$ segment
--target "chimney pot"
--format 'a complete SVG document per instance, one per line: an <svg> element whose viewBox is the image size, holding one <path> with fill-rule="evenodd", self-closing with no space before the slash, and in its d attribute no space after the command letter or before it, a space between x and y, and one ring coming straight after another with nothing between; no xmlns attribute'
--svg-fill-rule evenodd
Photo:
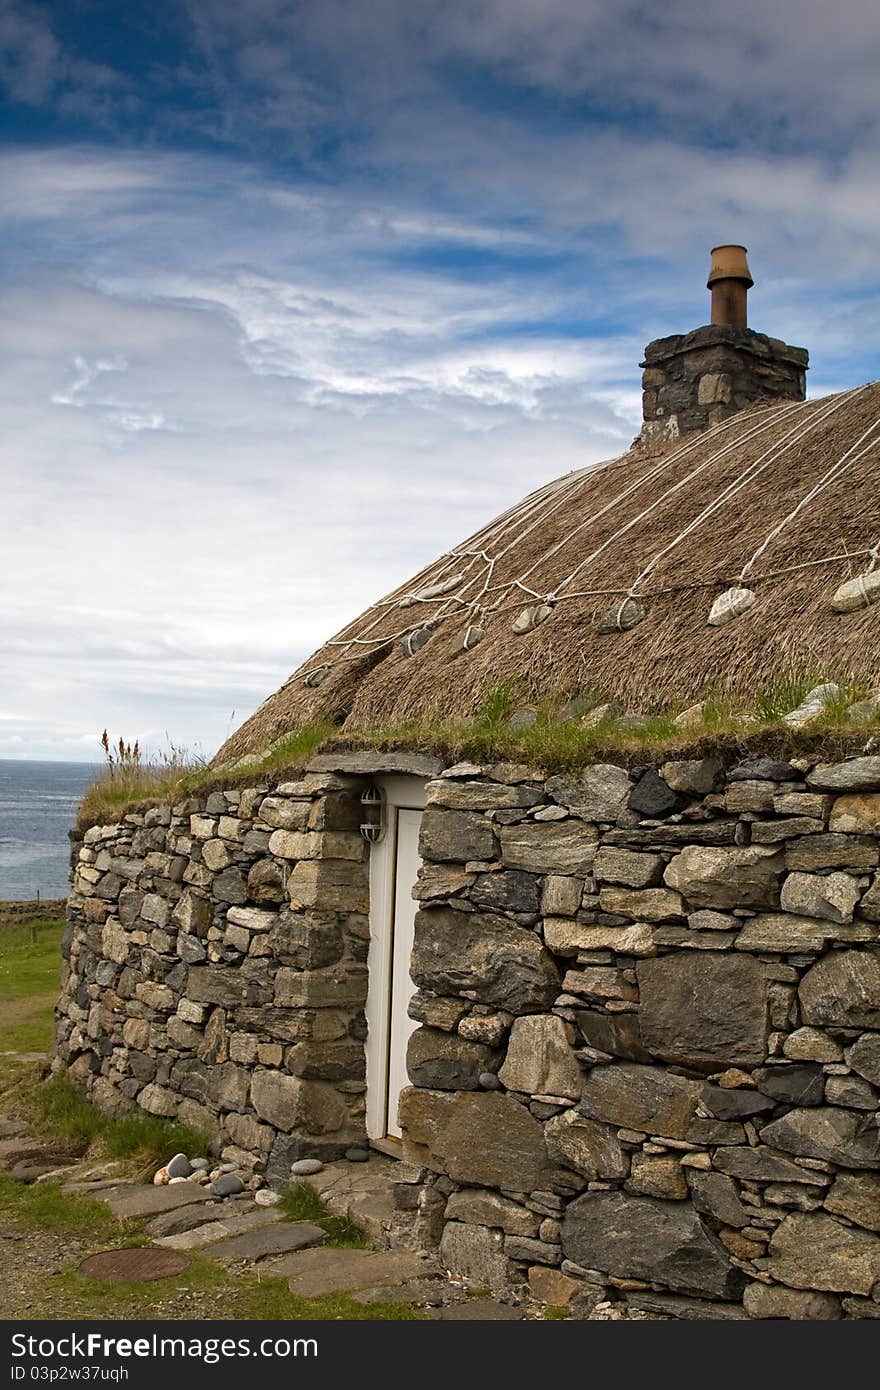
<svg viewBox="0 0 880 1390"><path fill-rule="evenodd" d="M747 326L747 291L754 284L747 261L747 249L743 246L732 244L718 245L712 249L709 275L706 286L711 290L711 324L730 326L745 330Z"/></svg>

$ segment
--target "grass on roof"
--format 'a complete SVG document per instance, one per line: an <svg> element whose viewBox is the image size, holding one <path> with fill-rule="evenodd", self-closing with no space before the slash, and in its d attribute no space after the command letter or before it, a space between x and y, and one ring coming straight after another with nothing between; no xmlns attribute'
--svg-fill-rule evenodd
<svg viewBox="0 0 880 1390"><path fill-rule="evenodd" d="M880 725L880 714L853 721L848 710L870 692L867 684L815 669L786 674L755 695L751 708L745 709L719 688L707 690L699 702L699 714L682 727L676 722L680 708L633 716L611 713L596 723L584 723L583 706L594 709L610 702L597 690L580 696L577 712L565 717L570 705L553 696L530 701L520 683L512 679L490 687L476 716L468 722L403 723L363 729L342 729L327 721L301 727L276 740L264 755L250 755L222 768L203 764L128 768L123 777L113 771L87 791L77 814L80 827L115 820L163 801L179 801L215 788L276 783L298 776L317 752L352 748L401 749L433 754L448 760L513 761L549 771L572 770L596 761L616 759L631 762L691 750L705 753L711 745L746 751L771 745L783 754L827 744L850 752ZM798 706L811 688L833 680L841 691L805 730L793 730L783 717ZM535 715L528 727L518 727L514 716L527 709Z"/></svg>

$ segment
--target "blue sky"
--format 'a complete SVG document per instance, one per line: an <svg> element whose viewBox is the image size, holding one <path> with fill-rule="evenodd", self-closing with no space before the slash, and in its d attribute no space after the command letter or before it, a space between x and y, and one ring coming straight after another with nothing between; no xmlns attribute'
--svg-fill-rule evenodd
<svg viewBox="0 0 880 1390"><path fill-rule="evenodd" d="M859 3L587 0L207 0L120 5L114 0L0 0L0 324L4 559L0 608L0 756L93 759L102 727L157 749L168 738L207 754L329 633L442 550L547 478L621 452L639 427L639 356L647 340L706 322L708 248L728 239L748 244L753 275L751 325L811 349L814 396L880 376L879 11Z"/></svg>

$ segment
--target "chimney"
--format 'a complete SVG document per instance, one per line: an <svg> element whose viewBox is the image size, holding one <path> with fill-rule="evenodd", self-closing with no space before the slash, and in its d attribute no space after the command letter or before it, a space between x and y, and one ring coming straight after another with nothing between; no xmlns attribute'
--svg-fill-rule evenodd
<svg viewBox="0 0 880 1390"><path fill-rule="evenodd" d="M753 283L744 246L722 244L712 249L707 287L711 290L711 324L688 333L655 340L646 346L643 363L643 425L640 438L646 445L665 443L706 428L758 401L804 400L808 352L747 328L747 294Z"/></svg>

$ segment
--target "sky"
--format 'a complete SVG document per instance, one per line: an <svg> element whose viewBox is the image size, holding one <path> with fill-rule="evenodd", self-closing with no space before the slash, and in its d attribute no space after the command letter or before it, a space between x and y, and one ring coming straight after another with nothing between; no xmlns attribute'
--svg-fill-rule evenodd
<svg viewBox="0 0 880 1390"><path fill-rule="evenodd" d="M731 240L750 248L750 326L811 349L810 396L880 378L880 9L861 0L663 0L150 0L0 0L0 758L100 759L100 733L205 757L319 645L363 608L549 477L622 453L640 425L640 352L648 340L707 322L709 248Z"/></svg>

